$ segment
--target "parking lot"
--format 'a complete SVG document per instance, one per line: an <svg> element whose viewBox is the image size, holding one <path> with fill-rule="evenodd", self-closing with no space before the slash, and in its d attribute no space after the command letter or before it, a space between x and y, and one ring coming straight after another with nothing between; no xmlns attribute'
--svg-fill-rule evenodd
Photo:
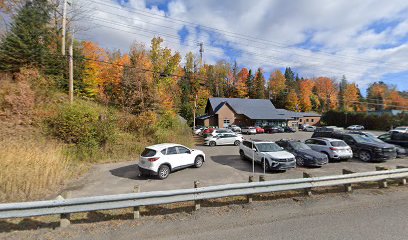
<svg viewBox="0 0 408 240"><path fill-rule="evenodd" d="M221 146L209 147L198 144L196 148L204 151L206 155L206 161L200 169L192 168L185 169L172 173L166 180L159 180L155 178L144 178L138 177L137 161L112 164L105 164L96 166L83 178L72 184L67 190L71 191L73 197L111 194L128 193L133 191L135 186L139 185L142 191L150 191L165 190L185 188L192 188L194 180L199 180L201 186L206 186L244 182L248 181L248 177L252 174L252 165L251 161L242 161L238 153L239 146ZM299 178L303 177L303 171L316 176L332 175L341 174L343 168L358 172L369 171L375 170L375 166L382 166L394 168L398 165L408 165L407 158L398 158L381 163L366 163L356 159L352 159L346 162L340 162L330 163L320 168L316 168L298 167L285 172L275 173L266 172L266 180L280 179ZM244 135L244 139L255 139L276 141L282 139L295 139L304 140L309 138L313 134L309 132L297 132L295 133L280 133L270 134ZM255 165L255 176L263 174L263 168L259 165ZM382 134L375 131L374 134Z"/></svg>

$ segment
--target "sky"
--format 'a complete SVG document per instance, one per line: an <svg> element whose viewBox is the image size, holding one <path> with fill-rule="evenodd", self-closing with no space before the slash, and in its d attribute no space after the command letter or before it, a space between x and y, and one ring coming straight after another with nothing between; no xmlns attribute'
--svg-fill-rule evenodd
<svg viewBox="0 0 408 240"><path fill-rule="evenodd" d="M213 64L220 60L225 60L232 63L236 61L240 67L255 69L262 67L267 78L271 71L290 67L302 77L307 78L325 76L340 80L343 74L349 81L357 83L363 91L372 82L381 81L398 86L398 90L408 90L408 0L370 0L348 1L334 0L330 1L316 0L260 0L254 1L237 0L76 0L90 10L88 19L79 23L85 31L78 32L77 37L82 40L93 40L105 48L116 49L126 52L133 42L143 43L149 48L151 37L160 36L165 40L164 45L184 55L189 51L199 55L198 43L202 42L204 46L204 63Z"/></svg>

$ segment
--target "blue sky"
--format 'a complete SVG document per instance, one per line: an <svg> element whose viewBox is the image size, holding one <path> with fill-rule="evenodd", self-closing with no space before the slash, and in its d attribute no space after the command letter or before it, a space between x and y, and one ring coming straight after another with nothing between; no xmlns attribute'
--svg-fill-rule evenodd
<svg viewBox="0 0 408 240"><path fill-rule="evenodd" d="M233 0L206 0L200 1L184 0L92 0L94 21L98 26L87 31L81 38L96 41L105 47L127 50L134 40L149 46L152 36L163 36L166 45L184 55L189 51L198 54L198 42L204 42L204 62L212 64L223 59L232 62L237 61L240 66L255 69L262 66L267 76L275 69L283 69L288 66L305 78L326 76L338 79L344 74L349 81L355 82L364 90L373 81L382 81L395 85L401 90L408 90L408 1L404 0L383 1L377 0L346 1L300 0L285 1L281 0L260 0L253 2ZM104 19L110 22L100 22Z"/></svg>

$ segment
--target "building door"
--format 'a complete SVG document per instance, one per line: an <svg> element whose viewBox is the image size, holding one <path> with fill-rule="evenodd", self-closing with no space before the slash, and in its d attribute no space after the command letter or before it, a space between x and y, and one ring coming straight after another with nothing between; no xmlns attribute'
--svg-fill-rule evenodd
<svg viewBox="0 0 408 240"><path fill-rule="evenodd" d="M223 127L226 128L230 125L230 119L224 119Z"/></svg>

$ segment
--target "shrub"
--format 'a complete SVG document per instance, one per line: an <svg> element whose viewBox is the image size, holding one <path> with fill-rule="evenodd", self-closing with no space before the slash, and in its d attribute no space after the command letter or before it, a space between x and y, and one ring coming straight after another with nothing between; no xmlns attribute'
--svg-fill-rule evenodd
<svg viewBox="0 0 408 240"><path fill-rule="evenodd" d="M115 133L115 122L114 115L109 110L102 109L95 104L93 104L83 101L77 101L71 105L69 104L63 104L58 109L56 115L46 120L46 124L50 134L66 143L73 144L77 147L76 152L81 159L91 158L99 149L105 147L108 141L114 141Z"/></svg>

